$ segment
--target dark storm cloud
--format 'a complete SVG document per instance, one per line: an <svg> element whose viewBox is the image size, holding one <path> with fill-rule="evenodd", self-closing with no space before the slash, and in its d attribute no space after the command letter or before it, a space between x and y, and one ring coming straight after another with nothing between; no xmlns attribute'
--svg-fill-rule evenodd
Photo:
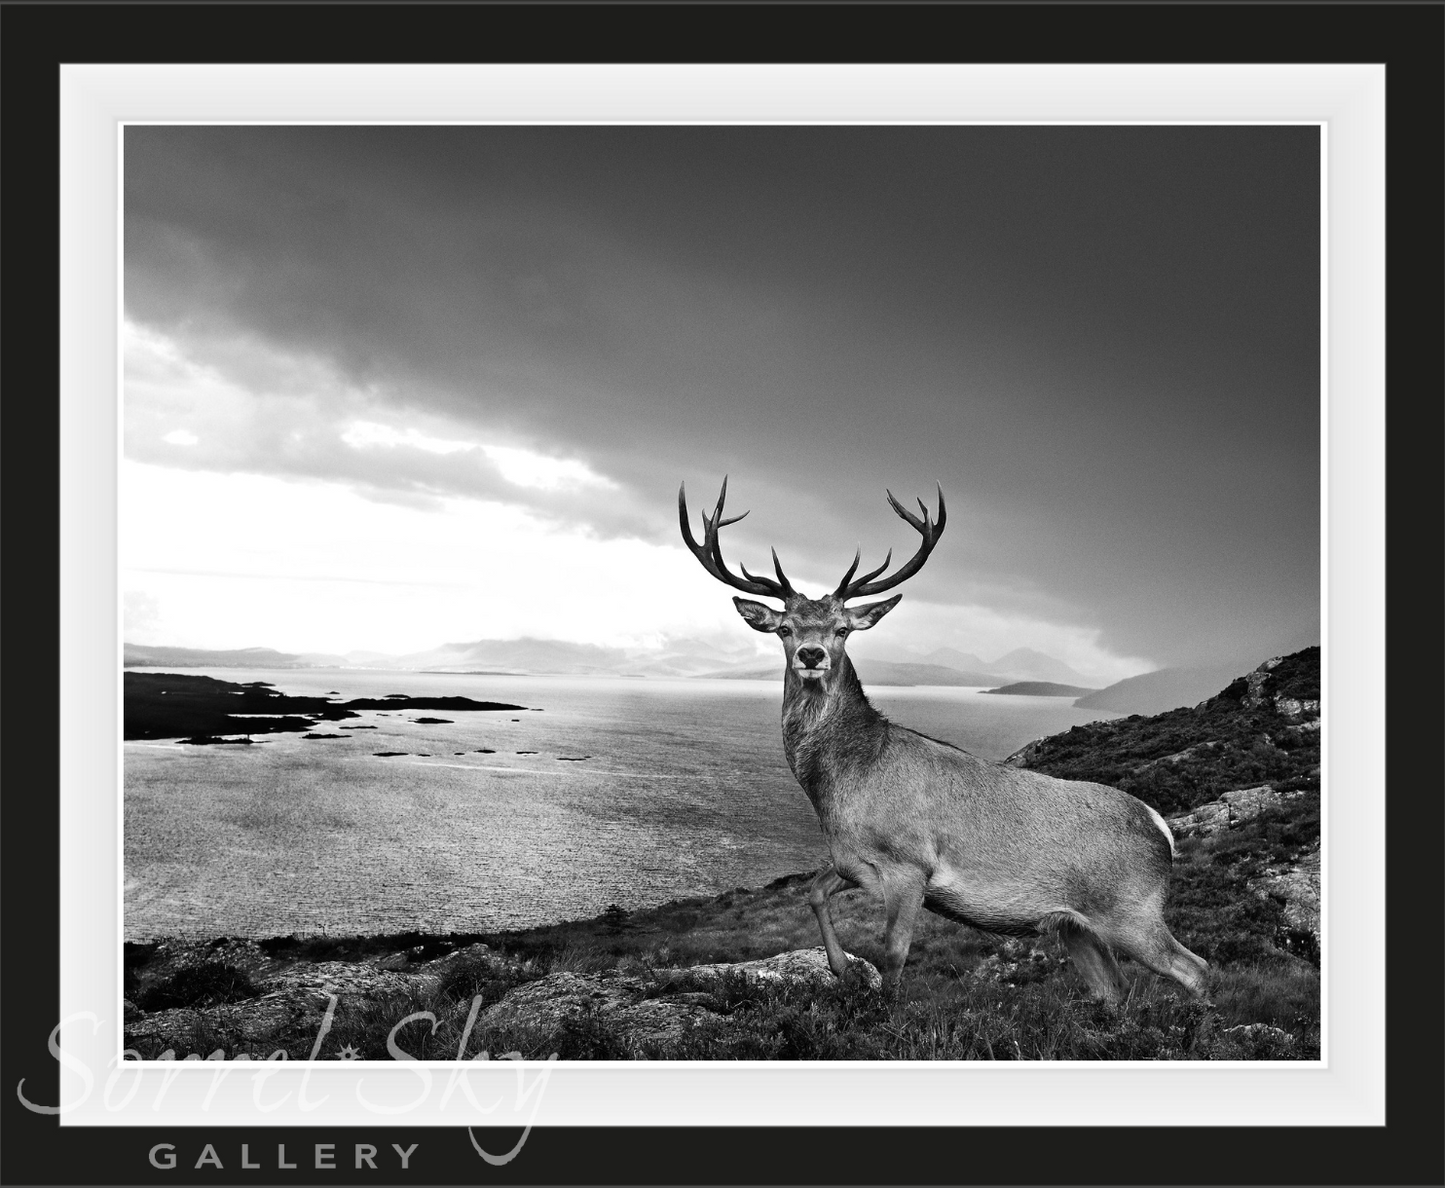
<svg viewBox="0 0 1445 1188"><path fill-rule="evenodd" d="M982 592L1102 629L1104 646L1169 662L1224 651L1247 654L1313 638L1318 629L1318 155L1314 128L322 128L130 128L126 135L126 305L130 318L174 337L244 385L285 385L231 344L262 340L276 351L326 360L353 394L322 401L318 424L355 414L356 391L379 407L431 416L584 462L621 485L614 498L568 496L562 509L602 531L672 539L676 482L685 477L694 509L711 503L722 472L732 473L731 503L755 509L727 550L755 569L772 543L798 570L838 576L860 540L867 561L911 554L916 538L887 511L881 489L932 499L935 478L949 496L950 532L912 589L946 603ZM388 486L387 470L340 446L298 461L260 432L230 441L228 468L307 471ZM495 478L470 455L422 473L435 490L493 494ZM427 483L399 473L399 491Z"/></svg>

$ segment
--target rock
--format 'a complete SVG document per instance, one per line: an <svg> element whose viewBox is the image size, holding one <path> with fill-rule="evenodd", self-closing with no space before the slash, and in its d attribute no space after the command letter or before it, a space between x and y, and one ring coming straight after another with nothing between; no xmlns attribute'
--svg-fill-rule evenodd
<svg viewBox="0 0 1445 1188"><path fill-rule="evenodd" d="M663 998L647 998L648 985L643 979L613 970L594 974L557 973L512 989L501 1001L483 1011L478 1020L479 1027L527 1026L555 1035L566 1024L592 1012L606 1016L610 1029L637 1044L676 1040L690 1022L706 1017L718 1017L690 997L681 1001Z"/></svg>
<svg viewBox="0 0 1445 1188"><path fill-rule="evenodd" d="M763 981L790 983L808 982L826 984L836 980L828 964L825 949L819 946L814 948L787 952L763 959L740 963L695 966L682 972L707 980L720 980L725 974L736 973ZM871 963L844 953L865 979L868 987L875 990L882 987L882 975Z"/></svg>
<svg viewBox="0 0 1445 1188"><path fill-rule="evenodd" d="M1281 867L1267 868L1261 877L1251 880L1248 885L1254 893L1280 901L1283 906L1283 920L1275 939L1277 946L1318 964L1321 942L1320 886L1321 880L1321 856L1317 848L1295 863Z"/></svg>
<svg viewBox="0 0 1445 1188"><path fill-rule="evenodd" d="M479 1027L525 1026L556 1034L568 1023L594 1012L605 1017L610 1030L634 1046L677 1040L691 1024L706 1019L725 1020L729 1017L718 1012L710 995L695 986L720 983L726 975L740 975L752 981L780 984L827 984L836 980L828 966L824 949L798 950L755 961L657 970L647 977L612 971L591 974L557 973L517 987L479 1016ZM850 956L852 967L871 989L881 987L882 977L870 963ZM668 993L670 981L679 984L678 992Z"/></svg>
<svg viewBox="0 0 1445 1188"><path fill-rule="evenodd" d="M304 1023L308 1030L315 1028L324 1016L325 997L306 995L299 999L288 991L280 990L242 1003L218 1004L202 1008L173 1008L141 1015L125 1021L125 1043L128 1048L147 1040L156 1040L168 1047L179 1046L191 1049L193 1037L212 1036L204 1046L214 1043L232 1055L240 1044L265 1043L284 1028L299 1022Z"/></svg>
<svg viewBox="0 0 1445 1188"><path fill-rule="evenodd" d="M477 942L454 950L428 963L427 969L437 971L446 968L449 963L468 958L479 958L487 956L490 952L490 948L486 943Z"/></svg>
<svg viewBox="0 0 1445 1188"><path fill-rule="evenodd" d="M1266 785L1227 792L1218 799L1199 806L1189 812L1167 818L1167 823L1176 837L1206 836L1232 828L1259 815L1267 809L1299 793L1278 793Z"/></svg>
<svg viewBox="0 0 1445 1188"><path fill-rule="evenodd" d="M1275 696L1274 702L1277 712L1286 717L1310 717L1317 729L1320 710L1320 701L1316 699L1298 699L1281 696Z"/></svg>
<svg viewBox="0 0 1445 1188"><path fill-rule="evenodd" d="M1239 1025L1224 1029L1219 1034L1223 1037L1229 1037L1235 1040L1272 1040L1286 1044L1296 1043L1294 1036L1279 1027L1263 1023L1252 1023Z"/></svg>
<svg viewBox="0 0 1445 1188"><path fill-rule="evenodd" d="M1249 708L1263 708L1270 706L1282 716L1295 718L1306 717L1317 719L1320 713L1320 700L1316 698L1298 698L1271 692L1271 686L1276 684L1274 672L1288 657L1280 656L1266 661L1244 677L1246 688L1240 703Z"/></svg>
<svg viewBox="0 0 1445 1188"><path fill-rule="evenodd" d="M328 961L315 963L299 963L273 976L269 981L274 993L285 995L293 999L312 996L324 1005L328 996L333 994L349 1002L410 993L415 987L415 981L404 974L367 962Z"/></svg>

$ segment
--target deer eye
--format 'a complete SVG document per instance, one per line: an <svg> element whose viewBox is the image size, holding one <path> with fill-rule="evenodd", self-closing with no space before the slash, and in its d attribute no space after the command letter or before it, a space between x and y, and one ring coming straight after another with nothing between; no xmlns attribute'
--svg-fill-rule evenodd
<svg viewBox="0 0 1445 1188"><path fill-rule="evenodd" d="M787 626L780 626L777 631L780 637L789 637L792 633L792 629Z"/></svg>
<svg viewBox="0 0 1445 1188"><path fill-rule="evenodd" d="M836 631L836 635L841 638L846 637L850 632L850 628L846 627L839 627Z"/></svg>

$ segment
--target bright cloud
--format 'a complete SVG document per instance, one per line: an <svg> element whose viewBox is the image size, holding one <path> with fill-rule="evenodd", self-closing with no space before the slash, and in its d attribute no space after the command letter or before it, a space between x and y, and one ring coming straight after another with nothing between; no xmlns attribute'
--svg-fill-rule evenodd
<svg viewBox="0 0 1445 1188"><path fill-rule="evenodd" d="M375 422L357 421L340 437L346 444L359 449L378 447L415 449L439 455L479 451L495 464L504 479L518 486L547 490L583 486L614 490L619 486L575 459L558 459L524 449L428 436L413 427L403 431Z"/></svg>
<svg viewBox="0 0 1445 1188"><path fill-rule="evenodd" d="M173 337L130 321L124 324L126 456L136 461L222 473L250 473L342 483L373 499L429 506L444 498L489 499L512 503L603 535L646 536L649 517L637 494L577 456L556 456L475 420L422 411L393 393L354 383L323 358L286 351L264 341Z"/></svg>
<svg viewBox="0 0 1445 1188"><path fill-rule="evenodd" d="M557 526L517 507L487 501L447 499L431 510L367 500L341 484L292 481L257 475L219 475L126 462L122 469L122 569L128 606L144 607L149 636L132 642L222 647L269 646L283 650L341 652L364 649L402 654L447 642L529 635L619 646L647 643L667 635L711 635L730 630L746 641L731 602L683 548L629 540L601 540Z"/></svg>
<svg viewBox="0 0 1445 1188"><path fill-rule="evenodd" d="M616 490L617 484L593 472L582 463L569 459L555 459L521 449L484 445L483 449L507 480L521 486L549 490L569 486L589 486Z"/></svg>
<svg viewBox="0 0 1445 1188"><path fill-rule="evenodd" d="M480 448L475 443L442 439L425 435L413 428L403 432L389 426L373 422L358 421L340 436L345 443L355 448L382 447L406 447L443 455Z"/></svg>

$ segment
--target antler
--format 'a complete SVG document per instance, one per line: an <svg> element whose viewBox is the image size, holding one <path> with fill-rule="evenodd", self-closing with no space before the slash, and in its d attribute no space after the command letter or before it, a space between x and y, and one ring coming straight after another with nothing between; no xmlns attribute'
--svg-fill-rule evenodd
<svg viewBox="0 0 1445 1188"><path fill-rule="evenodd" d="M946 509L940 484L938 490L938 520L934 523L925 504L919 499L919 505L923 513L922 520L915 516L886 491L888 500L895 512L921 534L923 541L915 556L893 574L879 581L872 581L887 568L891 560L891 549L882 565L853 581L853 575L861 559L861 549L856 553L853 561L833 595L838 601L875 594L892 588L917 572L924 564L942 533L946 522Z"/></svg>
<svg viewBox="0 0 1445 1188"><path fill-rule="evenodd" d="M728 481L725 475L715 510L711 518L703 511L704 541L700 546L691 532L688 511L685 499L685 482L679 489L679 517L683 539L690 550L709 573L720 581L745 592L784 599L796 596L796 592L786 577L774 549L772 556L778 580L752 575L741 565L742 578L728 571L723 560L718 540L718 529L742 520L748 512L723 520L722 515Z"/></svg>

